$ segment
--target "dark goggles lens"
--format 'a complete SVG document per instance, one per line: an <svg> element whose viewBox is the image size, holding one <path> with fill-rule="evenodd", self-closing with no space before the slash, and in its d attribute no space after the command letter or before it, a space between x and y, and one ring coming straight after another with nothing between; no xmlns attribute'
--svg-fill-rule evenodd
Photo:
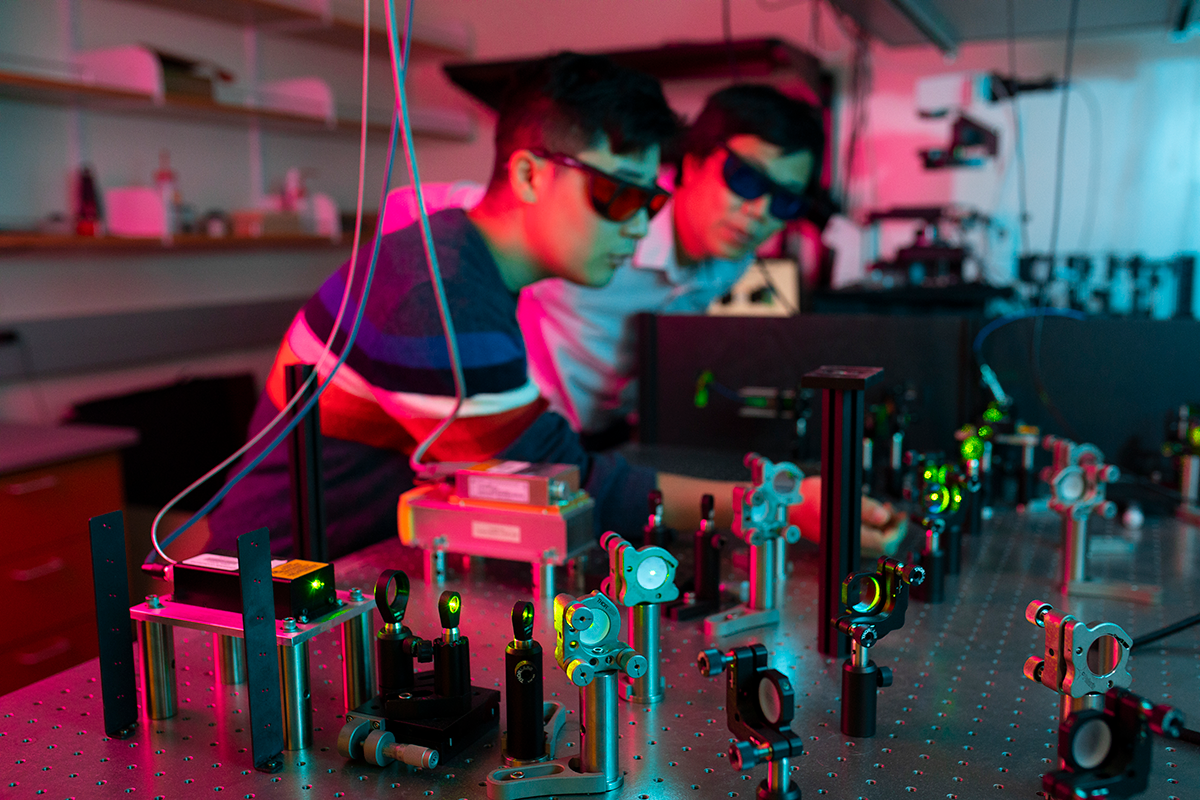
<svg viewBox="0 0 1200 800"><path fill-rule="evenodd" d="M671 194L656 185L648 188L618 178L569 156L555 153L537 154L542 157L584 171L588 178L589 199L593 207L601 216L610 221L622 223L632 218L643 208L647 209L648 218L653 218L665 205Z"/></svg>
<svg viewBox="0 0 1200 800"><path fill-rule="evenodd" d="M798 219L805 212L805 202L803 196L784 188L745 161L726 146L726 158L723 168L723 177L728 188L737 195L747 200L754 200L770 192L768 212L777 219L787 221Z"/></svg>

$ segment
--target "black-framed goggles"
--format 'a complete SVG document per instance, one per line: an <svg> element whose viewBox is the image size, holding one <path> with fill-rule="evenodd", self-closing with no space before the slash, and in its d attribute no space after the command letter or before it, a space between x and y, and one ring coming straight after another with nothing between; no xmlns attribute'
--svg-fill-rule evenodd
<svg viewBox="0 0 1200 800"><path fill-rule="evenodd" d="M648 218L652 218L664 207L671 194L656 184L648 187L637 184L612 175L566 154L534 151L535 155L565 166L581 170L587 175L589 199L596 212L609 221L621 223L627 221L643 208L647 210Z"/></svg>
<svg viewBox="0 0 1200 800"><path fill-rule="evenodd" d="M727 154L723 169L723 178L730 191L746 200L754 200L766 194L771 195L767 211L775 218L784 221L799 219L808 208L804 196L782 186L745 160L725 144L721 145Z"/></svg>

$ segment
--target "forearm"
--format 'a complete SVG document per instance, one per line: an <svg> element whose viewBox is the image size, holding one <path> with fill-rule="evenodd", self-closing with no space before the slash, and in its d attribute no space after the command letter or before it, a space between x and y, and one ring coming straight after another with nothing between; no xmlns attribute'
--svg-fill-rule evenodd
<svg viewBox="0 0 1200 800"><path fill-rule="evenodd" d="M715 520L718 526L727 529L732 525L732 491L735 486L749 486L733 482L703 479L669 473L659 472L657 476L657 487L663 493L664 509L664 524L677 530L694 530L699 526L701 497L705 494L711 494L714 499Z"/></svg>

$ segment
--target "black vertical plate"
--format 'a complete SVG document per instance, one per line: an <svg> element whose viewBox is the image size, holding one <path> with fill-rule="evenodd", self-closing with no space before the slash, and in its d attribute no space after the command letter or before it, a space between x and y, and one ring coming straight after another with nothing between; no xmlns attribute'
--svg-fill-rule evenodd
<svg viewBox="0 0 1200 800"><path fill-rule="evenodd" d="M99 662L104 714L105 734L115 738L127 738L134 732L138 718L129 600L129 587L126 569L125 536L122 511L115 511L89 519L89 527L99 651Z"/></svg>
<svg viewBox="0 0 1200 800"><path fill-rule="evenodd" d="M270 560L269 529L262 528L238 537L239 574L243 607L243 628L247 658L248 701L252 741L252 754L255 769L265 772L277 772L282 768L283 722Z"/></svg>

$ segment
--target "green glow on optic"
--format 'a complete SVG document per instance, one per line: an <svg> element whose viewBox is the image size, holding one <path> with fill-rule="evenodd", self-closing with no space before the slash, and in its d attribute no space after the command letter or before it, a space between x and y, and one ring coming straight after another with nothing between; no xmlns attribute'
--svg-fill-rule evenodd
<svg viewBox="0 0 1200 800"><path fill-rule="evenodd" d="M943 465L938 469L937 476L938 483L945 484L947 481L947 465Z"/></svg>
<svg viewBox="0 0 1200 800"><path fill-rule="evenodd" d="M534 610L532 605L527 605L523 611L523 621L528 624L533 621L534 614Z"/></svg>
<svg viewBox="0 0 1200 800"><path fill-rule="evenodd" d="M981 426L978 430L978 434L980 438L986 439L991 437L993 433L993 429L989 426Z"/></svg>
<svg viewBox="0 0 1200 800"><path fill-rule="evenodd" d="M1200 426L1190 427L1188 435L1191 443L1196 446L1200 446Z"/></svg>
<svg viewBox="0 0 1200 800"><path fill-rule="evenodd" d="M322 588L324 584L322 580L318 578L316 578L311 581L310 586L312 591L317 591Z"/></svg>
<svg viewBox="0 0 1200 800"><path fill-rule="evenodd" d="M984 448L983 440L977 436L971 436L963 441L961 448L962 457L969 460L981 458Z"/></svg>
<svg viewBox="0 0 1200 800"><path fill-rule="evenodd" d="M934 478L934 471L928 467L924 472L924 479L931 482Z"/></svg>
<svg viewBox="0 0 1200 800"><path fill-rule="evenodd" d="M984 419L989 422L995 423L1001 421L1003 418L1003 413L998 408L990 407L984 412Z"/></svg>
<svg viewBox="0 0 1200 800"><path fill-rule="evenodd" d="M457 613L461 603L459 594L454 594L448 601L448 606L450 613Z"/></svg>

